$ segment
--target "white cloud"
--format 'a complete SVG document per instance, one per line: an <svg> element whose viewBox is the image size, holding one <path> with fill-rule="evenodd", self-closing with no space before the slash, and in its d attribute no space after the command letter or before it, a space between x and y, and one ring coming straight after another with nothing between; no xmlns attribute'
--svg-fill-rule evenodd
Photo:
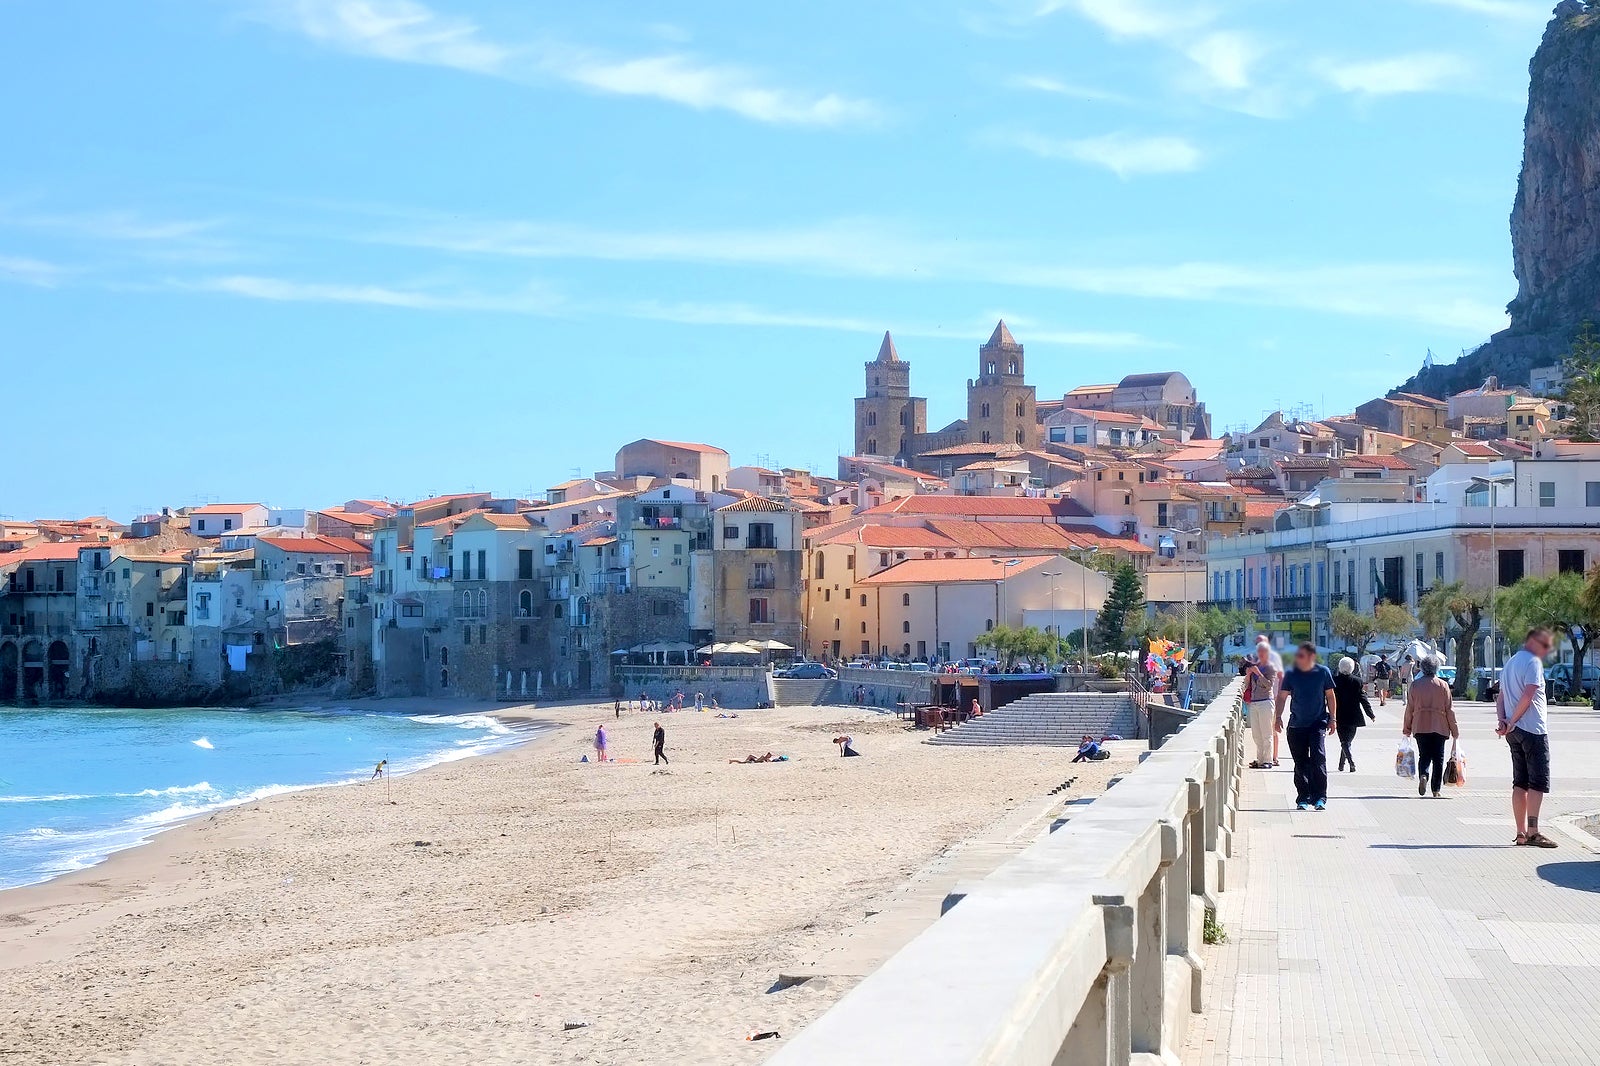
<svg viewBox="0 0 1600 1066"><path fill-rule="evenodd" d="M0 281L23 284L40 287L54 287L66 272L63 268L48 262L32 258L4 255L0 255Z"/></svg>
<svg viewBox="0 0 1600 1066"><path fill-rule="evenodd" d="M1452 8L1467 13L1532 24L1541 25L1548 21L1553 4L1547 0L1534 0L1530 3L1523 0L1413 0L1431 6Z"/></svg>
<svg viewBox="0 0 1600 1066"><path fill-rule="evenodd" d="M1140 136L1121 132L1086 138L1054 138L1030 132L1019 132L1002 137L1007 143L1043 158L1070 160L1107 169L1124 179L1140 175L1180 173L1197 170L1203 159L1202 151L1186 138L1174 136Z"/></svg>
<svg viewBox="0 0 1600 1066"><path fill-rule="evenodd" d="M1137 102L1132 98L1123 94L1068 82L1046 75L1021 75L1009 79L1006 84L1015 89L1034 91L1063 96L1090 102L1100 102L1124 105L1133 105Z"/></svg>
<svg viewBox="0 0 1600 1066"><path fill-rule="evenodd" d="M152 220L134 212L115 210L73 213L27 211L0 206L0 226L30 229L106 241L147 242L180 242L200 237L214 230L218 224L212 220Z"/></svg>
<svg viewBox="0 0 1600 1066"><path fill-rule="evenodd" d="M442 14L415 0L271 0L262 17L272 24L300 34L324 46L363 56L448 68L522 82L552 79L600 93L652 98L701 110L723 110L763 123L830 126L870 121L879 111L869 101L769 85L754 71L676 53L628 57L611 56L562 44L514 47L491 39L474 21Z"/></svg>
<svg viewBox="0 0 1600 1066"><path fill-rule="evenodd" d="M562 60L546 69L575 84L618 95L654 97L700 110L721 109L764 123L832 126L870 121L878 110L866 102L831 94L817 95L762 85L753 73L737 67L705 64L677 54L627 59L611 59L593 56Z"/></svg>
<svg viewBox="0 0 1600 1066"><path fill-rule="evenodd" d="M204 279L197 282L176 282L173 287L274 302L351 304L422 310L500 312L546 316L560 311L560 300L545 290L533 285L522 291L499 295L462 291L432 291L418 287L402 288L382 285L312 282L253 275L233 275Z"/></svg>
<svg viewBox="0 0 1600 1066"><path fill-rule="evenodd" d="M1070 11L1095 24L1113 38L1162 38L1198 29L1211 21L1212 14L1201 6L1181 0L1045 0L1036 7L1036 14L1042 16L1064 10Z"/></svg>
<svg viewBox="0 0 1600 1066"><path fill-rule="evenodd" d="M926 238L865 219L842 219L810 226L763 229L620 230L516 220L430 221L413 231L391 230L371 238L377 242L463 254L514 259L683 263L731 269L754 268L834 277L982 284L1155 301L1210 302L1295 309L1347 316L1414 322L1477 334L1504 327L1504 315L1495 299L1504 279L1475 265L1426 261L1313 263L1272 260L1246 263L1205 260L1154 262L1085 261L1066 254L1047 261L1006 243ZM665 305L660 315L710 314L702 305ZM841 329L866 322L832 320Z"/></svg>
<svg viewBox="0 0 1600 1066"><path fill-rule="evenodd" d="M1341 92L1370 96L1381 96L1441 91L1462 83L1470 73L1470 67L1462 57L1439 53L1413 53L1375 60L1323 64L1321 71L1326 80Z"/></svg>
<svg viewBox="0 0 1600 1066"><path fill-rule="evenodd" d="M1185 53L1212 87L1222 90L1239 91L1249 89L1253 83L1253 68L1268 50L1265 45L1250 34L1237 31L1217 31L1204 34L1186 48Z"/></svg>

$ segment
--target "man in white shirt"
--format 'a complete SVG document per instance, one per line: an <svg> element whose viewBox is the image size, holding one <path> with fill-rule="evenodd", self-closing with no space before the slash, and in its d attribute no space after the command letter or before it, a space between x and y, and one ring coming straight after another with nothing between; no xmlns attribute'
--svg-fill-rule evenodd
<svg viewBox="0 0 1600 1066"><path fill-rule="evenodd" d="M1497 702L1497 735L1505 737L1511 750L1513 783L1512 808L1517 827L1516 845L1555 849L1556 842L1543 835L1539 827L1539 816L1544 796L1550 791L1550 759L1543 660L1553 649L1552 632L1545 627L1536 627L1528 632L1522 649L1507 662L1502 671L1500 696Z"/></svg>

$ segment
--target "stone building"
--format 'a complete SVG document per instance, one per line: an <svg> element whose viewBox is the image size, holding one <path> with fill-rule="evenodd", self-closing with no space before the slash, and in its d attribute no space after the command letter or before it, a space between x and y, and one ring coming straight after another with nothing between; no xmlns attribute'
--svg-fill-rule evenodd
<svg viewBox="0 0 1600 1066"><path fill-rule="evenodd" d="M855 454L863 456L882 456L904 461L911 458L908 448L917 436L927 432L927 402L925 398L912 396L910 386L910 363L901 360L890 334L886 332L876 358L865 366L865 396L855 399Z"/></svg>
<svg viewBox="0 0 1600 1066"><path fill-rule="evenodd" d="M797 649L802 646L804 582L803 514L791 505L769 498L751 497L717 510L714 515L713 544L714 591L713 628L716 640L727 642L775 640Z"/></svg>
<svg viewBox="0 0 1600 1066"><path fill-rule="evenodd" d="M1005 323L1000 321L989 339L979 350L979 376L968 382L968 408L967 423L969 440L983 444L1000 444L1032 449L1039 443L1040 429L1036 412L1036 390L1026 382L1024 347L1013 338Z"/></svg>
<svg viewBox="0 0 1600 1066"><path fill-rule="evenodd" d="M1052 412L1064 408L1085 411L1109 411L1142 417L1159 425L1164 432L1179 442L1210 437L1210 417L1191 382L1180 371L1129 374L1114 385L1105 384L1080 386L1067 393L1060 405L1051 404Z"/></svg>

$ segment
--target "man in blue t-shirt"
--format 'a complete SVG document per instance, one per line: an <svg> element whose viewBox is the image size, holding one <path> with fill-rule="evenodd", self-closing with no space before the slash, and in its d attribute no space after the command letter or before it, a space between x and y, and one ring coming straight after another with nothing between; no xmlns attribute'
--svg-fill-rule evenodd
<svg viewBox="0 0 1600 1066"><path fill-rule="evenodd" d="M1314 808L1320 812L1326 808L1328 776L1326 766L1325 738L1336 730L1337 707L1332 673L1319 663L1315 646L1304 642L1297 648L1292 668L1284 673L1276 704L1276 729L1285 733L1293 762L1297 810L1303 811ZM1288 723L1285 728L1283 711L1287 703L1289 707Z"/></svg>

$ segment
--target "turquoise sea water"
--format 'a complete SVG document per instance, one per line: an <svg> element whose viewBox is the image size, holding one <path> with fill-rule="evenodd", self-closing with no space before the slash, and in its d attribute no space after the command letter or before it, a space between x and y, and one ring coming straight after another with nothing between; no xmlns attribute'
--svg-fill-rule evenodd
<svg viewBox="0 0 1600 1066"><path fill-rule="evenodd" d="M196 814L274 794L368 778L379 759L387 758L397 774L502 748L525 740L542 727L514 728L484 715L409 715L330 707L292 710L200 709L162 710L100 709L0 709L0 888L29 884L87 866Z"/></svg>

